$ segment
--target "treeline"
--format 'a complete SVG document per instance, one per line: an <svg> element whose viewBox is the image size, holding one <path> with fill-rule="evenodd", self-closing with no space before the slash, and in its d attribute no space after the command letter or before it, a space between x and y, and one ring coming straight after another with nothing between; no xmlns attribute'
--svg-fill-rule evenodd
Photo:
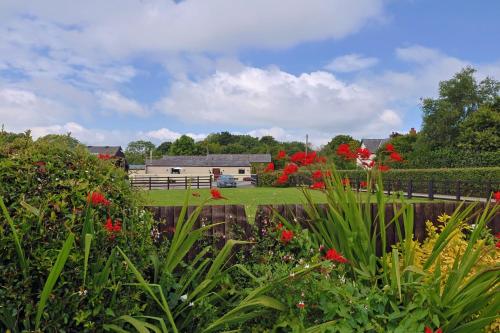
<svg viewBox="0 0 500 333"><path fill-rule="evenodd" d="M478 82L473 68L467 67L448 80L439 83L439 97L422 99L422 130L408 133L391 133L390 141L406 160L395 167L400 168L486 167L500 165L500 82L488 77ZM266 136L259 138L248 135L238 135L227 132L212 133L203 140L197 142L191 137L184 135L172 142L164 142L156 147L151 141L135 141L130 143L125 152L130 164L143 164L145 159L151 155L156 158L166 155L240 154L245 153L270 153L274 156L280 149L292 153L305 150L305 142L280 142L271 136ZM348 143L354 151L361 145L361 140L342 134L334 137L330 142L319 149L319 153L326 157L340 169L356 169L355 162L338 158L335 153L339 144ZM380 133L380 138L390 137L388 133Z"/></svg>

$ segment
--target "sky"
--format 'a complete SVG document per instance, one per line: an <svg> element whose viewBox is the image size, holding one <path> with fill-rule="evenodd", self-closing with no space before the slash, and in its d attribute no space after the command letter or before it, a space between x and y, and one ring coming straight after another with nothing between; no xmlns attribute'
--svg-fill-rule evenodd
<svg viewBox="0 0 500 333"><path fill-rule="evenodd" d="M421 98L436 97L439 81L448 79L465 66L474 66L479 80L487 76L500 80L500 1L494 0L186 0L91 0L81 1L51 0L0 0L0 123L6 130L20 132L30 128L34 137L55 133L70 133L84 143L91 145L125 145L132 140L145 139L158 144L187 134L198 140L213 132L227 131L255 136L272 135L279 140L304 140L307 133L313 145L320 146L339 134L349 134L356 138L384 138L394 131L404 132L421 126Z"/></svg>

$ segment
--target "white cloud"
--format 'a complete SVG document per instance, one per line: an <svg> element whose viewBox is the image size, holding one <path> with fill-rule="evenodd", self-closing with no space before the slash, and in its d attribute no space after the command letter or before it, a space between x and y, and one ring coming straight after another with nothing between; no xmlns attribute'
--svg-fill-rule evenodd
<svg viewBox="0 0 500 333"><path fill-rule="evenodd" d="M150 112L136 101L128 98L122 95L116 91L98 91L96 94L99 100L100 106L104 109L114 111L118 113L142 116L146 115Z"/></svg>
<svg viewBox="0 0 500 333"><path fill-rule="evenodd" d="M138 136L141 137L143 136L149 139L159 142L170 141L174 141L184 134L189 136L196 140L202 140L208 136L206 134L184 133L177 132L166 128L161 128L161 129L149 131L144 133L140 132Z"/></svg>
<svg viewBox="0 0 500 333"><path fill-rule="evenodd" d="M330 73L320 72L304 73L298 76L287 73L275 68L266 70L257 68L247 67L236 73L218 72L208 78L198 81L181 81L173 83L169 95L157 104L156 108L167 115L182 119L188 122L208 123L251 128L268 128L269 124L274 124L287 131L293 130L337 133L356 132L361 133L374 130L387 132L394 129L398 116L394 111L392 117L382 116L387 107L383 98L360 85L347 83L339 80Z"/></svg>
<svg viewBox="0 0 500 333"><path fill-rule="evenodd" d="M378 59L373 57L365 57L359 54L353 53L338 57L332 60L329 64L325 66L325 69L330 70L336 72L352 72L362 70L373 66L378 63Z"/></svg>

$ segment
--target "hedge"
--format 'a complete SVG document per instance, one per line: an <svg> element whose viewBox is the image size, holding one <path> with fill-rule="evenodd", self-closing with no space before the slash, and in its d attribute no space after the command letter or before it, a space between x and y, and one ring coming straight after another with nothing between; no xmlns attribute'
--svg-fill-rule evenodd
<svg viewBox="0 0 500 333"><path fill-rule="evenodd" d="M405 156L407 162L397 165L397 169L409 169L432 168L471 168L494 167L500 165L500 151L486 151L480 152L464 150L450 149L439 149L441 150L427 151L425 153L413 152Z"/></svg>
<svg viewBox="0 0 500 333"><path fill-rule="evenodd" d="M460 191L462 196L488 196L491 191L496 191L500 190L500 167L490 167L486 168L453 168L431 169L393 169L384 173L383 177L386 189L407 191L410 179L412 182L413 192L427 193L429 188L429 181L433 181L435 193L444 194L456 195L458 189L457 182L460 181ZM296 174L292 175L287 183L279 186L282 187L294 186L302 184L311 184L311 179L308 172L301 171ZM258 186L264 187L269 186L277 186L276 182L279 172L259 174L258 182ZM353 184L357 181L363 180L366 176L366 172L362 170L341 170L340 172L343 176L351 179Z"/></svg>

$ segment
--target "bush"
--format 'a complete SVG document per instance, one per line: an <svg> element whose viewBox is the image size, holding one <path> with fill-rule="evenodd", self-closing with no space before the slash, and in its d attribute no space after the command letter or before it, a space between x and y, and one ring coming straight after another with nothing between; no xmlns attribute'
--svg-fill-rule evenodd
<svg viewBox="0 0 500 333"><path fill-rule="evenodd" d="M128 273L121 262L113 262L108 271L114 282L98 287L96 278L103 269L115 246L121 244L126 246L130 255L144 268L148 265L143 255L152 244L149 236L152 225L151 218L139 209L140 199L130 188L124 171L116 168L108 161L102 161L93 156L82 146L71 148L66 144L68 137L54 138L33 142L28 134L16 135L0 132L0 142L9 142L0 148L0 196L6 204L7 212L0 212L0 300L0 329L7 327L13 330L34 330L34 317L42 288L62 246L70 233L76 236L74 247L78 247L84 242L81 236L84 220L88 217L96 234L92 240L89 254L87 284L83 284L83 251L72 251L44 310L41 322L44 331L93 331L116 314L125 313L135 313L137 305L127 300L137 297L138 291L125 287L120 290L126 297L118 299L114 296L118 287L128 280ZM102 192L111 203L108 207L88 208L87 195L95 191ZM111 238L104 227L107 217L121 220L122 230L119 236ZM18 234L27 264L26 273L19 269L18 254L14 246L13 232ZM7 222L7 216L11 216L15 231Z"/></svg>
<svg viewBox="0 0 500 333"><path fill-rule="evenodd" d="M445 148L437 150L421 152L415 151L405 155L406 163L402 163L396 167L400 168L465 168L488 167L494 167L500 165L500 151L476 151Z"/></svg>

